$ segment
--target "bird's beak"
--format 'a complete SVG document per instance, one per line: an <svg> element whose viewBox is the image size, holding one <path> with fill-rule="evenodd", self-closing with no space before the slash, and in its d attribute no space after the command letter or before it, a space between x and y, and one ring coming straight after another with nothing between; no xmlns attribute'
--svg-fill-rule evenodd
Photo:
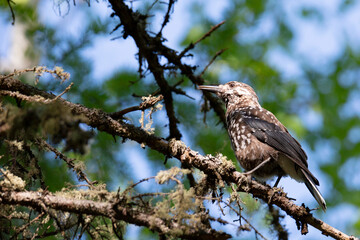
<svg viewBox="0 0 360 240"><path fill-rule="evenodd" d="M218 86L202 85L197 87L199 88L197 89L213 92L221 92L221 88Z"/></svg>

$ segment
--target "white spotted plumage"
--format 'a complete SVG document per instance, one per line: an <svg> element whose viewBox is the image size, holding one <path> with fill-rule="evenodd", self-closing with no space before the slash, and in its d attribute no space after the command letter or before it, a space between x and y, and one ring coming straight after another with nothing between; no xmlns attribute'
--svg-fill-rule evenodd
<svg viewBox="0 0 360 240"><path fill-rule="evenodd" d="M311 193L325 212L326 208L326 203L316 186L319 182L308 169L307 157L300 144L291 136L287 130L275 116L269 111L261 107L258 101L258 97L254 91L249 85L239 82L229 82L225 84L217 86L199 86L200 89L214 92L226 103L226 115L228 131L234 151L238 160L243 168L248 171L257 168L252 174L257 178L265 180L274 176L282 177L288 175L298 181L305 183Z"/></svg>

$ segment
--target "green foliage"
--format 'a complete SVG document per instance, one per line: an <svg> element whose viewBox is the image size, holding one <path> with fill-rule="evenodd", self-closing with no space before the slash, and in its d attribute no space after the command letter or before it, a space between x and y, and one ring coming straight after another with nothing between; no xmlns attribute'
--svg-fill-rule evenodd
<svg viewBox="0 0 360 240"><path fill-rule="evenodd" d="M226 23L197 45L191 52L198 67L198 74L219 49L228 49L209 67L204 76L207 84L223 83L232 80L243 81L252 85L258 94L263 106L274 113L298 138L319 154L312 154L316 159L311 159L326 177L321 184L326 186L326 201L332 207L344 202L359 209L360 189L358 179L354 176L344 176L353 168L349 161L359 161L360 149L360 139L350 140L351 130L360 127L359 118L360 114L358 97L360 92L359 74L360 53L350 41L344 40L340 53L325 65L315 65L308 63L306 59L294 52L294 41L297 31L290 23L281 2L260 0L227 1L227 6L221 14ZM93 79L92 61L84 57L83 51L91 47L97 37L113 38L121 35L121 29L115 32L116 36L108 35L118 22L109 17L105 19L96 16L93 11L99 3L94 3L90 8L84 3L70 9L86 15L80 29L76 35L62 34L65 22L55 26L40 20L39 6L42 2L26 1L13 6L16 17L16 24L23 24L26 30L26 36L30 43L26 55L34 65L59 66L71 73L70 81L75 83L65 98L92 108L98 108L110 113L141 104L141 96L147 96L160 89L148 71L143 79L137 71L123 68L100 79ZM127 149L120 139L92 129L84 130L77 120L79 116L73 116L66 110L52 106L40 106L24 104L22 108L17 108L14 99L3 98L2 103L6 104L14 131L9 131L13 136L21 134L16 126L28 125L21 135L23 139L47 135L59 149L70 151L70 155L86 166L89 178L113 186L112 190L133 180L128 161L136 162L140 159L130 159ZM178 87L197 100L191 99L183 95L174 95L174 108L183 135L192 149L208 154L221 153L236 162L227 134L216 115L211 111L206 113L206 124L202 110L203 101L191 82L176 70L166 76L170 86L184 80ZM44 179L49 191L61 190L68 183L79 183L64 162L50 154L40 154L35 146L29 146L39 159ZM182 48L200 38L217 22L206 12L208 1L195 1L191 5L190 29L185 33L181 42ZM287 76L271 62L269 56L274 50L280 50L297 63L302 72L299 76ZM9 143L2 143L0 153L5 156L0 160L1 166L10 166L15 155L24 166L29 162L29 155L18 153ZM147 1L137 8L148 15L147 26L154 31L156 19L152 14L164 14L167 9L160 4L151 5L156 1ZM296 13L301 20L322 24L325 20L323 10L304 6ZM168 120L164 109L153 114L155 134L165 139L168 135ZM170 162L163 166L164 156L151 150L141 150L148 165L155 169L171 168L174 164ZM61 84L43 75L37 87L60 94L69 82ZM250 216L258 209L258 203L244 193L241 198ZM310 111L314 111L322 120L320 126L312 129L304 120ZM139 111L125 115L127 121L139 127L140 111ZM6 1L0 1L0 11L7 21L12 21ZM341 3L337 12L344 13L356 2L348 0ZM360 218L352 225L348 224L349 233L360 234ZM40 187L40 182L30 183L32 174L28 174L25 178L29 187ZM322 147L327 142L332 154L325 159ZM169 199L161 203L170 208L179 203ZM143 229L141 237L155 237L148 229ZM60 135L64 128L74 133L72 137ZM265 31L263 25L267 21L272 21L271 30ZM134 170L141 172L142 165ZM69 16L58 17L66 20ZM184 194L191 191L182 189ZM160 206L158 213L165 208ZM80 143L79 138L87 140ZM134 41L130 37L125 41ZM132 59L136 56L125 56Z"/></svg>
<svg viewBox="0 0 360 240"><path fill-rule="evenodd" d="M303 77L296 79L283 77L279 70L270 65L267 56L273 49L281 49L292 58L293 54L291 45L296 29L290 27L286 17L283 13L284 9L279 4L257 1L231 1L223 14L227 22L207 40L202 42L194 51L199 56L207 55L209 59L218 50L222 48L228 49L212 66L207 74L208 83L214 84L231 80L238 80L248 82L255 88L264 107L271 111L298 137L305 140L313 150L324 141L331 140L334 153L328 160L323 158L321 153L317 157L323 160L317 163L331 182L321 184L333 189L327 192L326 200L331 206L344 202L348 202L359 208L359 188L354 188L353 184L360 185L354 178L349 176L345 183L344 171L348 172L346 163L352 159L359 159L358 140L354 143L349 142L349 134L351 130L359 126L359 111L354 112L348 107L359 103L354 96L359 94L359 80L354 78L354 74L358 71L359 52L345 42L343 52L327 64L332 67L310 65L300 58L296 59L304 73ZM197 17L183 44L192 41L205 32L217 23L211 20L204 11L205 7L195 7L194 13ZM226 135L217 140L211 123L211 130L204 129L202 133L197 136L197 143L208 153L222 148L219 146L222 139L226 140ZM315 129L308 127L299 117L301 109L306 115L309 108L316 112L323 120L321 126ZM324 11L304 7L301 12L302 18L322 23ZM262 16L271 15L274 23L271 33L267 34L255 34L262 22ZM304 98L304 92L299 92L300 87L309 95ZM225 73L217 69L226 69ZM353 226L353 231L359 227ZM317 159L310 159L310 161L317 161ZM349 0L346 4L352 4Z"/></svg>

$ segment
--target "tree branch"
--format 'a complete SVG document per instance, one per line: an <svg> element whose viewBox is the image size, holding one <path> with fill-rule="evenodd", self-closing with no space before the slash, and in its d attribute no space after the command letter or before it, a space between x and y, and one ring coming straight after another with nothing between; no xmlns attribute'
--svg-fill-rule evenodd
<svg viewBox="0 0 360 240"><path fill-rule="evenodd" d="M143 111L144 110L154 106L156 103L164 99L162 95L158 95L160 96L154 97L155 96L147 98L141 103L137 106L130 107L117 112L111 113L110 116L114 119L121 119L123 116L124 115L130 112L141 110Z"/></svg>
<svg viewBox="0 0 360 240"><path fill-rule="evenodd" d="M164 17L163 24L162 22L161 28L158 33L157 35L159 38L162 34L162 32L167 23L169 22L170 18L170 12L173 11L174 3L175 5L176 0L169 0L168 4L168 8L166 13Z"/></svg>
<svg viewBox="0 0 360 240"><path fill-rule="evenodd" d="M18 205L29 207L36 209L41 212L45 207L47 213L49 209L59 210L72 213L81 214L86 214L94 216L103 216L112 219L121 220L135 225L147 227L162 234L167 234L174 230L182 230L178 237L186 239L229 239L231 236L225 233L216 231L212 229L203 229L199 230L194 228L183 228L177 223L172 221L168 224L160 218L155 217L150 214L143 213L137 209L126 206L122 206L115 201L113 202L100 202L89 200L82 200L67 198L49 193L48 192L44 193L28 191L27 192L1 191L0 194L0 200L1 204Z"/></svg>
<svg viewBox="0 0 360 240"><path fill-rule="evenodd" d="M16 24L15 23L15 15L12 7L11 4L16 4L11 0L7 0L8 5L12 16L12 25Z"/></svg>
<svg viewBox="0 0 360 240"><path fill-rule="evenodd" d="M54 153L54 154L65 162L69 168L73 170L76 174L78 178L79 181L86 181L86 182L89 186L93 186L94 183L98 183L95 181L93 182L88 179L88 178L81 168L75 164L74 159L69 158L64 154L62 153L42 139L35 139L34 143L40 147L45 148L50 151Z"/></svg>
<svg viewBox="0 0 360 240"><path fill-rule="evenodd" d="M254 197L279 207L298 222L305 226L309 224L321 231L324 235L332 237L336 239L356 239L351 237L320 220L313 217L307 208L295 205L289 198L280 193L276 192L267 185L263 185L255 181L251 180L245 175L237 171L233 164L220 158L211 157L205 157L187 147L183 142L174 140L167 141L154 135L150 134L136 126L112 119L111 116L100 110L88 108L82 105L72 103L59 97L56 101L71 109L74 114L83 115L87 119L83 122L91 126L105 132L135 141L141 144L143 143L166 156L171 156L176 158L182 163L199 169L208 175L213 177L220 176L222 180L229 184L234 183L238 186L238 191L249 193ZM0 75L0 89L9 90L2 92L17 91L24 95L39 95L52 99L57 96L47 93L23 83L16 79L10 78L2 79Z"/></svg>
<svg viewBox="0 0 360 240"><path fill-rule="evenodd" d="M197 44L202 41L206 38L208 37L216 30L222 25L226 22L224 21L223 21L218 24L214 26L206 33L199 39L194 43L190 43L179 55L180 59L181 58L190 50L193 49L196 45Z"/></svg>
<svg viewBox="0 0 360 240"><path fill-rule="evenodd" d="M146 18L146 16L141 15L140 17L138 12L133 12L123 1L109 0L115 13L120 18L121 23L124 27L124 38L129 35L133 37L138 47L140 52L144 55L148 62L150 71L152 72L160 88L165 100L165 105L170 123L170 132L174 133L169 135L179 139L175 136L181 136L176 133L177 128L176 123L177 121L175 117L172 117L173 113L171 90L165 80L163 74L163 69L159 62L158 55L164 56L168 62L180 69L181 73L186 76L196 85L201 85L204 83L204 79L194 74L195 67L182 63L181 60L183 56L172 49L165 46L160 37L152 37L146 32L145 23L142 23L137 19L142 18ZM222 106L219 102L217 98L208 92L204 92L204 96L209 100L211 106L219 117L225 127L226 125L226 120L224 111ZM208 36L225 22L221 22L221 23L213 27L202 39ZM166 99L170 99L168 103L166 103Z"/></svg>
<svg viewBox="0 0 360 240"><path fill-rule="evenodd" d="M139 50L139 59L141 62L141 56L144 56L147 61L149 70L151 71L156 81L160 88L161 93L164 97L165 108L169 119L169 127L170 133L169 138L181 139L181 134L177 126L178 120L175 116L172 93L171 88L167 82L164 76L164 71L159 61L158 55L154 51L154 47L148 40L151 38L148 34L145 28L147 23L145 22L146 16L131 11L123 1L109 0L115 13L119 18L124 28L124 36L130 35L134 40Z"/></svg>

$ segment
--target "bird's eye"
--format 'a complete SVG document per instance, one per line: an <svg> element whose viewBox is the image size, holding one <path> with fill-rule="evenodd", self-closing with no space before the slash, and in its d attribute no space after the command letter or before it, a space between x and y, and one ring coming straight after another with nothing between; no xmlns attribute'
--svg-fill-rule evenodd
<svg viewBox="0 0 360 240"><path fill-rule="evenodd" d="M230 87L234 87L236 85L232 82L230 82L229 85Z"/></svg>

